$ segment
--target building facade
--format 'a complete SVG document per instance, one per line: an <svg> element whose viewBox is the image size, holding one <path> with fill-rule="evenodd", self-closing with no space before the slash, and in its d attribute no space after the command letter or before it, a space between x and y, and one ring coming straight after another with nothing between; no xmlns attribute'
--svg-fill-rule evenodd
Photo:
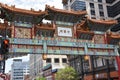
<svg viewBox="0 0 120 80"><path fill-rule="evenodd" d="M30 57L29 61L30 69L30 80L33 80L37 78L38 77L42 77L42 72L43 64L42 55L38 54L31 54Z"/></svg>
<svg viewBox="0 0 120 80"><path fill-rule="evenodd" d="M13 63L11 67L11 80L25 80L25 76L28 75L29 75L29 66L28 62L22 62L22 59L15 59L14 58Z"/></svg>
<svg viewBox="0 0 120 80"><path fill-rule="evenodd" d="M104 20L115 19L119 21L120 21L120 15L118 14L120 14L119 10L120 12L119 8L120 10L119 6L120 2L119 0L63 0L63 3L64 9L68 9L79 10L86 10L88 14L87 15L92 19L99 19Z"/></svg>
<svg viewBox="0 0 120 80"><path fill-rule="evenodd" d="M120 1L118 0L106 0L106 2L110 5L107 5L108 17L111 17L119 21L117 22L120 22Z"/></svg>

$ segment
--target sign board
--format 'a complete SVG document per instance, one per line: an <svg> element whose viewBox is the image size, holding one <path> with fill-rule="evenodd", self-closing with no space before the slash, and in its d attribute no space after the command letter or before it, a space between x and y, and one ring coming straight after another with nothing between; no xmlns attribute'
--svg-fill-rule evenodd
<svg viewBox="0 0 120 80"><path fill-rule="evenodd" d="M68 37L72 37L72 29L71 28L59 27L58 28L58 36L63 36Z"/></svg>

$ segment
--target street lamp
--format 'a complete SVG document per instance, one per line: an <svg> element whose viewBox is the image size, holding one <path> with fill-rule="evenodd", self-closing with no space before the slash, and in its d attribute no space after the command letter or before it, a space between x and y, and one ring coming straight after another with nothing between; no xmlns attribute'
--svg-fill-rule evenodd
<svg viewBox="0 0 120 80"><path fill-rule="evenodd" d="M45 54L42 54L43 61L44 60L48 59L47 58L47 54L43 53Z"/></svg>
<svg viewBox="0 0 120 80"><path fill-rule="evenodd" d="M84 58L85 60L89 60L89 56L87 55L85 55Z"/></svg>

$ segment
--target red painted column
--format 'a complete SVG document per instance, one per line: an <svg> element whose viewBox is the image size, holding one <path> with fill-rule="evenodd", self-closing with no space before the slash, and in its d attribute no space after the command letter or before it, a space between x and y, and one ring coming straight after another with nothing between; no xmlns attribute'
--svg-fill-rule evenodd
<svg viewBox="0 0 120 80"><path fill-rule="evenodd" d="M74 26L74 30L73 28L74 32L73 30L74 34L74 38L77 38L76 26L75 24Z"/></svg>
<svg viewBox="0 0 120 80"><path fill-rule="evenodd" d="M120 57L118 56L116 56L116 59L118 67L118 80L120 80Z"/></svg>

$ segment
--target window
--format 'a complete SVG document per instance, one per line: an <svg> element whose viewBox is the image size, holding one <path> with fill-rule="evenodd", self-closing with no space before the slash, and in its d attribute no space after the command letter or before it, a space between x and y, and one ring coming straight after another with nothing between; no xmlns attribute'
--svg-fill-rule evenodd
<svg viewBox="0 0 120 80"><path fill-rule="evenodd" d="M101 11L99 12L100 16L104 17L104 13L105 12Z"/></svg>
<svg viewBox="0 0 120 80"><path fill-rule="evenodd" d="M67 59L66 58L62 58L62 63L67 63Z"/></svg>
<svg viewBox="0 0 120 80"><path fill-rule="evenodd" d="M59 63L59 58L55 58L54 61L55 63Z"/></svg>
<svg viewBox="0 0 120 80"><path fill-rule="evenodd" d="M90 8L94 8L94 3L90 3Z"/></svg>
<svg viewBox="0 0 120 80"><path fill-rule="evenodd" d="M103 5L99 4L98 3L99 9L102 9L103 11Z"/></svg>
<svg viewBox="0 0 120 80"><path fill-rule="evenodd" d="M98 0L98 2L102 2L102 0Z"/></svg>
<svg viewBox="0 0 120 80"><path fill-rule="evenodd" d="M47 58L46 61L46 63L51 63L51 58Z"/></svg>
<svg viewBox="0 0 120 80"><path fill-rule="evenodd" d="M91 10L91 15L95 15L95 10Z"/></svg>

